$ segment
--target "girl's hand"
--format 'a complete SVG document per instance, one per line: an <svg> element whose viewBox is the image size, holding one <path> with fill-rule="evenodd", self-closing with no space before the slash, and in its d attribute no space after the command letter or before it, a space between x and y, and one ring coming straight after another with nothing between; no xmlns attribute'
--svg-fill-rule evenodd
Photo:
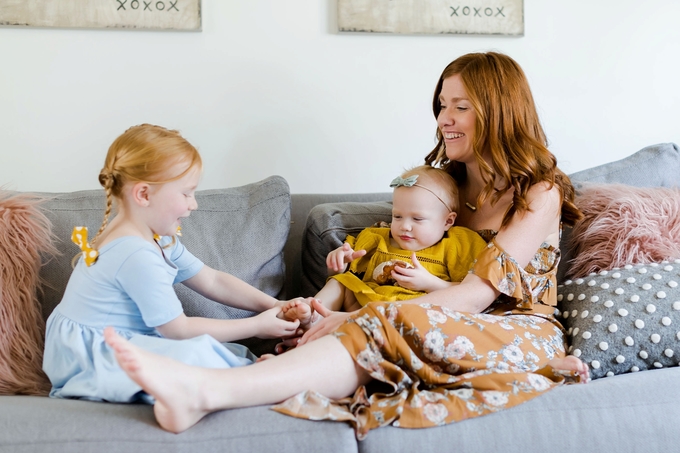
<svg viewBox="0 0 680 453"><path fill-rule="evenodd" d="M411 260L414 267L408 268L396 266L392 272L392 276L400 286L415 291L431 292L451 285L451 283L443 280L433 275L419 263L415 253L412 253Z"/></svg>
<svg viewBox="0 0 680 453"><path fill-rule="evenodd" d="M347 263L348 263L367 254L366 250L362 250L354 251L346 241L342 246L334 250L328 254L326 262L329 273L334 274L344 272Z"/></svg>
<svg viewBox="0 0 680 453"><path fill-rule="evenodd" d="M299 320L291 321L281 319L277 316L281 313L281 306L277 306L261 313L254 317L257 330L255 336L262 339L267 339L289 337L296 335L300 322Z"/></svg>
<svg viewBox="0 0 680 453"><path fill-rule="evenodd" d="M312 306L317 313L323 317L320 321L316 322L302 337L298 343L299 346L317 339L332 332L345 322L348 317L352 315L352 313L342 312L333 312L322 305L318 300L314 299L312 302Z"/></svg>

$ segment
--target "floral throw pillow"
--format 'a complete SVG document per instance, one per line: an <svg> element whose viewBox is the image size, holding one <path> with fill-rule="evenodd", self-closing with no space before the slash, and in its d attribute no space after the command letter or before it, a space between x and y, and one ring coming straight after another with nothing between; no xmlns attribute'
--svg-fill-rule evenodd
<svg viewBox="0 0 680 453"><path fill-rule="evenodd" d="M675 366L680 363L680 259L657 263L631 265L593 273L585 277L566 281L558 287L558 304L562 323L567 330L570 347L569 351L589 365L593 379L630 372Z"/></svg>

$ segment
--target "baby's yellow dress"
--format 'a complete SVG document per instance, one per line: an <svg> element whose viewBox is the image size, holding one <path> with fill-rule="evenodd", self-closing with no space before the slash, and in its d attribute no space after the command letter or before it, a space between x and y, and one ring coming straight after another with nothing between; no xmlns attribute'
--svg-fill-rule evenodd
<svg viewBox="0 0 680 453"><path fill-rule="evenodd" d="M347 421L355 427L357 439L364 439L370 430L387 425L406 428L421 428L445 425L507 409L540 395L564 383L568 376L557 373L547 365L550 360L565 356L565 331L554 315L556 300L556 272L560 257L559 249L543 243L529 264L523 268L490 238L490 242L478 256L471 272L490 282L501 294L485 313L469 314L430 304L416 304L372 302L355 313L333 333L354 359L375 380L366 386L360 386L351 397L333 400L313 391L304 392L274 407L279 412L306 419Z"/></svg>
<svg viewBox="0 0 680 453"><path fill-rule="evenodd" d="M356 238L347 235L346 242L355 250L366 250L367 254L351 263L347 272L332 277L354 293L359 303L364 307L368 302L379 301L397 301L411 299L422 295L425 293L393 285L380 285L373 280L373 273L377 266L386 261L399 260L411 263L411 251L401 249L390 244L390 228L366 228ZM461 282L468 273L474 260L486 246L486 242L475 231L462 227L451 227L442 240L430 247L417 252L416 255L421 265L433 275L445 281Z"/></svg>

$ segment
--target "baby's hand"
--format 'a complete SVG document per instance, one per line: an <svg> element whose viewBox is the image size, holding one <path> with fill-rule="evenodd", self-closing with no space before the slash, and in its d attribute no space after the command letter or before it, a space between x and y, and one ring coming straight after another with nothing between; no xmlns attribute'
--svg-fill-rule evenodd
<svg viewBox="0 0 680 453"><path fill-rule="evenodd" d="M336 274L344 271L347 263L348 263L367 254L366 250L362 250L354 251L346 241L342 246L334 250L328 254L326 262L329 273Z"/></svg>
<svg viewBox="0 0 680 453"><path fill-rule="evenodd" d="M419 263L415 253L412 253L411 260L414 268L398 267L397 265L392 272L393 277L399 286L415 291L431 292L451 285L451 283L443 280L433 275Z"/></svg>

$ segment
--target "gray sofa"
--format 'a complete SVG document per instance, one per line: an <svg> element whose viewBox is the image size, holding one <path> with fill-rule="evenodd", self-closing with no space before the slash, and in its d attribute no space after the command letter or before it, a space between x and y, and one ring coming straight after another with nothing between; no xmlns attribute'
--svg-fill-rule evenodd
<svg viewBox="0 0 680 453"><path fill-rule="evenodd" d="M388 427L370 432L366 440L357 443L352 429L345 423L310 421L287 417L262 406L214 413L178 436L161 430L155 422L151 406L102 403L31 396L0 396L0 452L163 452L357 452L411 452L415 450L470 452L503 452L646 451L677 451L676 427L680 420L680 367L599 378L586 385L563 386L518 407L495 414L437 428L410 430ZM206 263L232 273L279 298L313 294L325 279L325 253L339 244L347 233L354 233L376 221L389 219L389 194L290 194L285 179L276 176L243 187L201 191L198 195L199 208L183 226L183 243ZM78 250L68 240L73 225L87 225L92 232L99 226L104 200L100 190L61 194L40 194L50 198L42 205L52 223L61 255L45 263L40 274L47 280L40 298L45 319L57 303L70 273L70 259ZM574 182L618 182L639 186L680 186L680 152L675 144L662 144L646 148L625 159L570 175ZM251 314L224 307L191 294L181 286L177 288L189 316L237 317ZM259 354L271 349L274 343L250 339L244 342ZM566 250L563 265L570 257Z"/></svg>

